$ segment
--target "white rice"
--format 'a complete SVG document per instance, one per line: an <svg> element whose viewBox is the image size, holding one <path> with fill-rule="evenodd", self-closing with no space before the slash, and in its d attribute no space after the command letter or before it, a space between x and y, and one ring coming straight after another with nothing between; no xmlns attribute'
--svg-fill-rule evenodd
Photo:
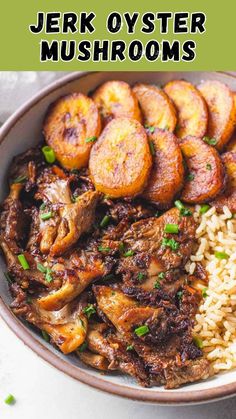
<svg viewBox="0 0 236 419"><path fill-rule="evenodd" d="M197 230L198 248L195 254L191 256L190 261L186 264L186 269L190 274L194 273L196 262L200 261L207 271L209 280L207 295L203 300L196 316L196 322L194 333L203 341L203 350L207 359L211 362L214 373L236 367L236 262L236 220L232 215L228 208L224 206L222 215L217 213L214 207L202 215L199 212L200 208L198 205L194 214L195 219L199 224ZM215 251L228 253L229 259L218 259L215 255Z"/></svg>

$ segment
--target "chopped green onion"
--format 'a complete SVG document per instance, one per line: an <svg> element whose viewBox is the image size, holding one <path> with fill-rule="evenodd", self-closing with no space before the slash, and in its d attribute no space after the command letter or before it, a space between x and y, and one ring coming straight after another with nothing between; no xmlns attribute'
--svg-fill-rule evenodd
<svg viewBox="0 0 236 419"><path fill-rule="evenodd" d="M13 184L22 183L23 183L28 179L27 176L23 175L21 175L19 176L12 181Z"/></svg>
<svg viewBox="0 0 236 419"><path fill-rule="evenodd" d="M156 289L159 289L161 287L160 282L161 281L157 280L154 285L155 290Z"/></svg>
<svg viewBox="0 0 236 419"><path fill-rule="evenodd" d="M228 259L229 257L229 255L227 253L223 252L216 251L215 253L215 257L218 259L222 260L224 259Z"/></svg>
<svg viewBox="0 0 236 419"><path fill-rule="evenodd" d="M72 194L71 199L72 203L75 203L77 201L77 197L79 196L73 195Z"/></svg>
<svg viewBox="0 0 236 419"><path fill-rule="evenodd" d="M52 275L51 274L52 272L50 268L47 268L46 270L45 279L49 284L53 279Z"/></svg>
<svg viewBox="0 0 236 419"><path fill-rule="evenodd" d="M146 124L144 125L146 129L148 129L150 133L153 133L155 131L155 127L154 126L150 126Z"/></svg>
<svg viewBox="0 0 236 419"><path fill-rule="evenodd" d="M126 347L126 351L132 351L134 349L133 345L129 345Z"/></svg>
<svg viewBox="0 0 236 419"><path fill-rule="evenodd" d="M210 208L210 205L206 204L202 205L201 205L199 213L202 214L206 213Z"/></svg>
<svg viewBox="0 0 236 419"><path fill-rule="evenodd" d="M210 145L216 145L217 143L217 139L213 138L210 138L206 136L204 136L203 139L203 141Z"/></svg>
<svg viewBox="0 0 236 419"><path fill-rule="evenodd" d="M195 176L195 175L191 173L187 175L187 180L190 181L194 180Z"/></svg>
<svg viewBox="0 0 236 419"><path fill-rule="evenodd" d="M177 296L179 300L182 300L183 292L184 291L179 291L178 293L177 291Z"/></svg>
<svg viewBox="0 0 236 419"><path fill-rule="evenodd" d="M142 281L146 276L147 275L141 272L139 272L137 276L138 281Z"/></svg>
<svg viewBox="0 0 236 419"><path fill-rule="evenodd" d="M4 401L6 403L4 404L11 405L15 404L16 401L14 396L11 394L9 394L5 399Z"/></svg>
<svg viewBox="0 0 236 419"><path fill-rule="evenodd" d="M198 348L201 349L203 348L203 342L200 338L195 336L194 338L193 336L193 341Z"/></svg>
<svg viewBox="0 0 236 419"><path fill-rule="evenodd" d="M179 247L179 243L174 239L173 238L169 239L167 238L163 238L162 241L162 246L165 247L170 247L173 251L177 251Z"/></svg>
<svg viewBox="0 0 236 419"><path fill-rule="evenodd" d="M91 304L90 304L84 308L84 310L83 308L84 315L85 313L88 318L88 320L91 316L92 315L96 313L96 311L95 307Z"/></svg>
<svg viewBox="0 0 236 419"><path fill-rule="evenodd" d="M104 195L104 198L102 199L106 200L110 200L111 198L111 196L109 195Z"/></svg>
<svg viewBox="0 0 236 419"><path fill-rule="evenodd" d="M150 149L150 153L151 151L152 156L155 156L155 149L153 141L150 140L149 143Z"/></svg>
<svg viewBox="0 0 236 419"><path fill-rule="evenodd" d="M44 210L46 207L46 203L42 203L39 208L40 210Z"/></svg>
<svg viewBox="0 0 236 419"><path fill-rule="evenodd" d="M111 249L112 248L100 246L99 245L98 250L101 252L109 252Z"/></svg>
<svg viewBox="0 0 236 419"><path fill-rule="evenodd" d="M147 325L142 325L144 326L141 326L137 328L134 330L135 334L139 337L143 336L149 332L149 329Z"/></svg>
<svg viewBox="0 0 236 419"><path fill-rule="evenodd" d="M19 256L18 254L18 259L23 269L26 270L30 269L30 267L24 255L25 254L20 254Z"/></svg>
<svg viewBox="0 0 236 419"><path fill-rule="evenodd" d="M111 273L111 274L106 275L101 279L106 280L110 280L115 278L114 274Z"/></svg>
<svg viewBox="0 0 236 419"><path fill-rule="evenodd" d="M98 139L97 138L96 136L93 136L88 138L84 141L87 143L94 142Z"/></svg>
<svg viewBox="0 0 236 419"><path fill-rule="evenodd" d="M212 170L212 165L208 163L206 165L206 169L208 170Z"/></svg>
<svg viewBox="0 0 236 419"><path fill-rule="evenodd" d="M177 224L166 224L164 230L165 233L169 233L176 234L179 232L179 228Z"/></svg>
<svg viewBox="0 0 236 419"><path fill-rule="evenodd" d="M54 151L51 147L47 146L44 146L42 149L42 151L44 155L46 162L51 164L55 162L56 158Z"/></svg>
<svg viewBox="0 0 236 419"><path fill-rule="evenodd" d="M176 200L175 203L175 205L179 210L181 214L181 215L185 216L189 216L193 214L192 213L188 208L185 208L185 207L181 201L180 200Z"/></svg>
<svg viewBox="0 0 236 419"><path fill-rule="evenodd" d="M160 214L159 211L156 211L154 215L155 217L159 217Z"/></svg>
<svg viewBox="0 0 236 419"><path fill-rule="evenodd" d="M53 214L52 213L50 210L49 212L41 214L40 217L43 221L45 221L51 218Z"/></svg>
<svg viewBox="0 0 236 419"><path fill-rule="evenodd" d="M177 200L174 202L176 207L181 211L184 209L185 209L185 207L183 203L179 200Z"/></svg>
<svg viewBox="0 0 236 419"><path fill-rule="evenodd" d="M88 345L87 342L85 342L79 346L78 351L80 352L84 352L87 348Z"/></svg>
<svg viewBox="0 0 236 419"><path fill-rule="evenodd" d="M50 340L50 337L48 333L45 331L43 330L41 331L43 339L47 342L51 341Z"/></svg>
<svg viewBox="0 0 236 419"><path fill-rule="evenodd" d="M130 250L129 250L123 253L124 258L125 257L129 257L134 255L134 251Z"/></svg>
<svg viewBox="0 0 236 419"><path fill-rule="evenodd" d="M160 272L158 275L159 280L160 279L164 279L165 277L165 272Z"/></svg>
<svg viewBox="0 0 236 419"><path fill-rule="evenodd" d="M207 292L208 288L206 287L202 289L202 295L205 299L208 295Z"/></svg>
<svg viewBox="0 0 236 419"><path fill-rule="evenodd" d="M10 285L11 284L13 283L13 280L10 274L8 273L10 272L4 272L4 275Z"/></svg>
<svg viewBox="0 0 236 419"><path fill-rule="evenodd" d="M40 263L38 263L37 266L37 270L43 273L46 273L47 272L47 268L43 265Z"/></svg>
<svg viewBox="0 0 236 419"><path fill-rule="evenodd" d="M110 220L110 216L107 215L106 214L100 223L100 227L104 228L105 227L109 224Z"/></svg>

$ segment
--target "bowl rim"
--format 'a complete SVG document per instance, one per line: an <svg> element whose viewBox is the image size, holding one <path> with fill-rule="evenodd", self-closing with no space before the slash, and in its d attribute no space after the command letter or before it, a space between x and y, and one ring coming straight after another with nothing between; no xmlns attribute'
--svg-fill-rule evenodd
<svg viewBox="0 0 236 419"><path fill-rule="evenodd" d="M0 296L0 315L5 322L16 335L20 339L34 352L50 364L67 375L92 387L110 394L126 398L137 401L167 405L176 405L204 403L232 396L236 394L236 383L224 384L214 388L200 390L184 391L165 391L151 390L147 391L142 388L132 388L124 384L113 383L103 379L102 376L96 377L66 361L50 350L34 337L27 328L13 313ZM17 109L7 120L0 129L0 146L8 133L21 118L29 111L31 107L37 105L38 102L59 88L77 79L83 78L92 74L101 73L96 71L73 72L55 81L42 89ZM235 75L220 71L210 73L220 73L226 77L236 79Z"/></svg>

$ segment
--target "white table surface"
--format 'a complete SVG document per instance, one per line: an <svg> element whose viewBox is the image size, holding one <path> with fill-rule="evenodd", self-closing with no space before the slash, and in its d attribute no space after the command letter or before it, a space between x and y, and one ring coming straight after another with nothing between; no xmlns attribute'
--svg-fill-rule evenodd
<svg viewBox="0 0 236 419"><path fill-rule="evenodd" d="M199 406L177 407L166 407L146 405L138 402L134 402L111 396L92 389L78 382L58 371L40 358L22 343L9 329L0 318L0 419L114 419L175 419L236 419L236 398ZM24 72L14 73L0 72L0 122L4 121L14 110L18 106L41 87L56 78L62 77L63 73L41 72L42 73ZM4 403L4 399L11 392L15 397L17 403L13 406L9 406Z"/></svg>

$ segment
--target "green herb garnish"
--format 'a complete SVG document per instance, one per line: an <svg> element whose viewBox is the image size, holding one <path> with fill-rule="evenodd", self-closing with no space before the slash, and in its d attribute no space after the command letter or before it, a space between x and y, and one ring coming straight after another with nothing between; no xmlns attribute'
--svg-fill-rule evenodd
<svg viewBox="0 0 236 419"><path fill-rule="evenodd" d="M96 136L91 136L93 137L90 137L86 139L85 140L86 143L94 142L98 139L97 138Z"/></svg>
<svg viewBox="0 0 236 419"><path fill-rule="evenodd" d="M187 208L186 208L180 200L176 200L175 202L175 206L179 209L181 215L186 216L191 216L192 214L192 212Z"/></svg>
<svg viewBox="0 0 236 419"><path fill-rule="evenodd" d="M123 253L124 258L125 257L129 257L134 255L134 251L130 250L129 250Z"/></svg>
<svg viewBox="0 0 236 419"><path fill-rule="evenodd" d="M167 238L163 238L162 241L162 246L165 247L170 247L173 251L177 251L179 247L179 243L174 239L173 238L169 239Z"/></svg>
<svg viewBox="0 0 236 419"><path fill-rule="evenodd" d="M45 331L43 330L41 331L43 339L47 342L51 341L50 340L50 337L48 333Z"/></svg>
<svg viewBox="0 0 236 419"><path fill-rule="evenodd" d="M194 180L195 176L194 174L190 173L187 175L187 180L190 181Z"/></svg>
<svg viewBox="0 0 236 419"><path fill-rule="evenodd" d="M166 224L164 228L164 232L167 233L177 234L179 232L179 228L177 224Z"/></svg>
<svg viewBox="0 0 236 419"><path fill-rule="evenodd" d="M41 214L40 217L43 221L45 221L51 218L53 214L52 211L49 211L49 212Z"/></svg>
<svg viewBox="0 0 236 419"><path fill-rule="evenodd" d="M141 272L139 272L137 276L138 281L140 281L141 282L146 276L147 275Z"/></svg>
<svg viewBox="0 0 236 419"><path fill-rule="evenodd" d="M165 272L160 272L158 275L159 280L160 279L164 279L165 277Z"/></svg>
<svg viewBox="0 0 236 419"><path fill-rule="evenodd" d="M206 165L206 169L208 170L212 170L212 165L208 163Z"/></svg>
<svg viewBox="0 0 236 419"><path fill-rule="evenodd" d="M24 270L29 270L30 268L30 267L24 255L25 254L20 254L19 256L18 254L18 259L21 265Z"/></svg>
<svg viewBox="0 0 236 419"><path fill-rule="evenodd" d="M45 159L47 163L51 164L55 162L56 158L54 151L51 147L47 146L44 146L42 149L42 151L44 155Z"/></svg>
<svg viewBox="0 0 236 419"><path fill-rule="evenodd" d="M43 273L46 273L47 272L47 268L43 265L40 263L38 263L37 266L37 270Z"/></svg>
<svg viewBox="0 0 236 419"><path fill-rule="evenodd" d="M216 145L217 143L217 139L213 138L209 138L208 136L204 136L203 139L203 141L210 145Z"/></svg>
<svg viewBox="0 0 236 419"><path fill-rule="evenodd" d="M126 351L132 351L134 349L133 345L129 345L126 347Z"/></svg>
<svg viewBox="0 0 236 419"><path fill-rule="evenodd" d="M160 286L160 281L158 280L157 279L154 285L155 290L156 289L160 289L161 285Z"/></svg>
<svg viewBox="0 0 236 419"><path fill-rule="evenodd" d="M208 288L206 287L202 289L202 295L205 299L208 295L207 292Z"/></svg>
<svg viewBox="0 0 236 419"><path fill-rule="evenodd" d="M177 294L178 299L181 301L183 296L183 291L178 291Z"/></svg>
<svg viewBox="0 0 236 419"><path fill-rule="evenodd" d="M229 256L226 252L222 252L216 251L215 254L214 254L217 259L221 260L228 259L229 257Z"/></svg>
<svg viewBox="0 0 236 419"><path fill-rule="evenodd" d="M49 268L46 269L45 279L49 284L53 279L52 275L50 274L52 274L52 270Z"/></svg>
<svg viewBox="0 0 236 419"><path fill-rule="evenodd" d="M84 352L87 348L88 345L87 342L85 342L79 346L78 351L80 352Z"/></svg>
<svg viewBox="0 0 236 419"><path fill-rule="evenodd" d="M13 184L22 183L23 183L28 180L27 176L23 175L21 175L19 176L12 181Z"/></svg>
<svg viewBox="0 0 236 419"><path fill-rule="evenodd" d="M151 151L152 156L155 156L155 149L153 141L150 140L149 143L150 149L150 153Z"/></svg>
<svg viewBox="0 0 236 419"><path fill-rule="evenodd" d="M11 284L14 282L12 277L11 276L9 272L4 272L4 275L10 285Z"/></svg>
<svg viewBox="0 0 236 419"><path fill-rule="evenodd" d="M202 205L201 206L199 212L200 214L204 214L205 213L210 209L210 205L206 204Z"/></svg>
<svg viewBox="0 0 236 419"><path fill-rule="evenodd" d="M101 246L98 247L98 250L101 252L108 252L112 249L109 247L105 247L101 245Z"/></svg>
<svg viewBox="0 0 236 419"><path fill-rule="evenodd" d="M193 336L193 341L198 348L201 349L203 348L203 342L200 338L195 336L194 338Z"/></svg>
<svg viewBox="0 0 236 419"><path fill-rule="evenodd" d="M96 313L96 311L95 307L91 304L88 305L83 309L84 315L85 313L88 318L88 320L91 316L92 315Z"/></svg>
<svg viewBox="0 0 236 419"><path fill-rule="evenodd" d="M46 207L46 203L43 202L40 206L39 208L40 210L44 210Z"/></svg>
<svg viewBox="0 0 236 419"><path fill-rule="evenodd" d="M146 129L148 129L150 133L153 133L155 131L155 127L154 126L150 126L146 124L144 125Z"/></svg>
<svg viewBox="0 0 236 419"><path fill-rule="evenodd" d="M115 278L114 274L110 273L112 274L105 275L102 279L107 281L108 280L114 279Z"/></svg>
<svg viewBox="0 0 236 419"><path fill-rule="evenodd" d="M15 404L16 400L14 396L11 394L9 394L5 399L4 401L6 403L4 404L11 405Z"/></svg>
<svg viewBox="0 0 236 419"><path fill-rule="evenodd" d="M105 227L109 224L110 220L110 216L107 215L106 214L100 223L100 227L104 228Z"/></svg>

